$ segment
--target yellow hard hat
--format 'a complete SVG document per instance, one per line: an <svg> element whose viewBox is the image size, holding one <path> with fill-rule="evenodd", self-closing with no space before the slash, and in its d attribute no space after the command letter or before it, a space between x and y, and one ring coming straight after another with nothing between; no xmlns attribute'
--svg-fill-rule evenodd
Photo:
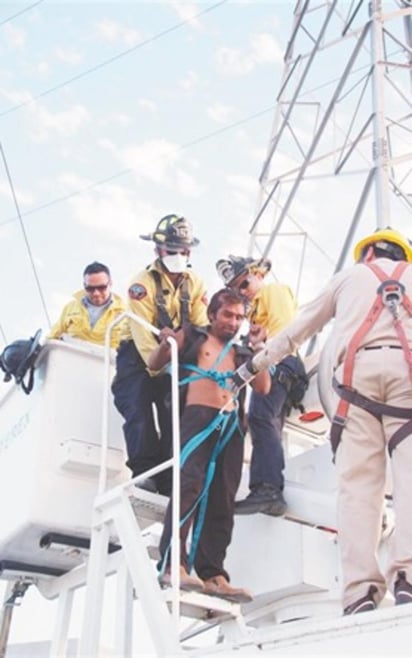
<svg viewBox="0 0 412 658"><path fill-rule="evenodd" d="M405 260L408 262L412 262L412 245L408 239L396 230L389 227L377 230L376 232L361 239L356 245L354 249L354 259L357 263L361 257L362 251L365 246L375 244L380 248L389 252L391 252L390 245L395 245L401 248L405 255Z"/></svg>

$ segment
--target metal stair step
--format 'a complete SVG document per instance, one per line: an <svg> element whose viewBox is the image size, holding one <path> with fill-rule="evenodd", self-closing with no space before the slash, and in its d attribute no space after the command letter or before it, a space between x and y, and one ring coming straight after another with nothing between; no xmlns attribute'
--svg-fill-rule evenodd
<svg viewBox="0 0 412 658"><path fill-rule="evenodd" d="M194 592L186 592L181 590L179 594L180 607L181 615L185 616L189 618L214 621L219 618L223 617L226 619L239 617L241 614L241 607L239 603L234 603L218 597ZM164 589L164 598L171 609L172 601L172 588Z"/></svg>
<svg viewBox="0 0 412 658"><path fill-rule="evenodd" d="M156 522L163 523L164 518L169 499L168 497L155 493L149 492L145 490L135 487L130 496L130 500L133 511L138 521L140 528L142 529Z"/></svg>

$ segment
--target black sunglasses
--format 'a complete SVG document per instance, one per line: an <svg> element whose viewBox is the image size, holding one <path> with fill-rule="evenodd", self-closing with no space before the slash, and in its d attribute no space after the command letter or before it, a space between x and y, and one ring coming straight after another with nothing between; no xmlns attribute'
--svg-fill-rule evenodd
<svg viewBox="0 0 412 658"><path fill-rule="evenodd" d="M101 284L99 285L85 285L84 288L86 291L90 293L96 291L104 292L108 287L109 284Z"/></svg>

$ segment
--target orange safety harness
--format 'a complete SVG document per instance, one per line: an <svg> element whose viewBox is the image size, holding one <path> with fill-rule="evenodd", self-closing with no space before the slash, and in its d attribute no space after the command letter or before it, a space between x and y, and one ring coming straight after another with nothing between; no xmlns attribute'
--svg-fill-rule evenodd
<svg viewBox="0 0 412 658"><path fill-rule="evenodd" d="M381 422L384 415L407 419L407 422L398 429L390 439L388 443L388 451L390 456L398 444L412 432L412 409L392 406L372 400L359 393L352 385L355 355L364 336L369 332L384 308L388 309L392 315L398 338L409 368L409 375L412 383L412 355L403 326L399 318L399 308L401 304L412 318L412 302L405 292L405 288L399 280L409 263L402 262L397 265L392 274L392 278L388 279L386 273L374 263L364 264L372 270L381 282L377 290L377 295L365 319L355 333L349 343L344 363L342 384L333 377L333 386L340 399L331 427L330 438L333 454L335 455L345 425L350 404L363 408Z"/></svg>

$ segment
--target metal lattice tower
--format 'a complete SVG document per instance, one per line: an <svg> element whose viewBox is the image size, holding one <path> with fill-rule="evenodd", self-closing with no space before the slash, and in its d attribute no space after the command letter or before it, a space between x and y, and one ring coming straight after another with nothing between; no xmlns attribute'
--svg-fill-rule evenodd
<svg viewBox="0 0 412 658"><path fill-rule="evenodd" d="M376 229L390 225L412 236L412 0L378 0L350 2L304 0L296 3L291 34L284 54L284 67L267 154L260 175L257 211L250 230L249 254L271 256L277 276L288 280L303 297L314 285L342 267L355 239ZM313 268L314 258L318 266L318 282L306 274L308 263Z"/></svg>

